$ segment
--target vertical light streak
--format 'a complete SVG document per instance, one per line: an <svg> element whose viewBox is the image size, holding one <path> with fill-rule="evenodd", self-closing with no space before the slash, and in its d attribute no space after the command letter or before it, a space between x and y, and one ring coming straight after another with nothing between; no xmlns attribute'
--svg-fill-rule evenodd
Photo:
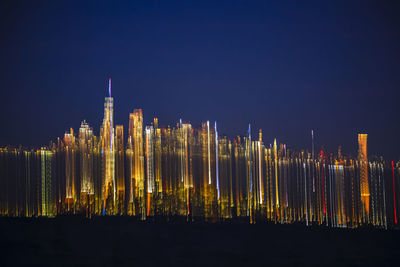
<svg viewBox="0 0 400 267"><path fill-rule="evenodd" d="M315 131L311 130L312 142L312 157L314 160L314 132Z"/></svg>
<svg viewBox="0 0 400 267"><path fill-rule="evenodd" d="M385 183L383 180L383 197L384 213L384 221L385 229L387 229L387 223L386 206L386 194L385 187ZM384 176L384 172L383 165L381 165L381 171Z"/></svg>
<svg viewBox="0 0 400 267"><path fill-rule="evenodd" d="M184 176L183 161L184 155L183 151L184 141L184 130L182 126L182 119L180 119L179 127L180 127L179 131L181 136L180 141L181 148L180 159L181 162L180 163L181 169L180 167L181 173L181 182L184 183Z"/></svg>
<svg viewBox="0 0 400 267"><path fill-rule="evenodd" d="M334 178L333 180L335 184L335 193L334 197L335 213L335 222L337 228L339 224L339 222L340 214L338 210L338 186L337 182L338 176L337 171L337 167L336 165L332 165L332 169L334 174L333 173Z"/></svg>
<svg viewBox="0 0 400 267"><path fill-rule="evenodd" d="M396 205L395 189L395 182L394 167L394 163L395 162L391 161L392 168L393 180L393 189L394 205L394 214L395 224L397 224L397 220Z"/></svg>
<svg viewBox="0 0 400 267"><path fill-rule="evenodd" d="M249 124L248 130L249 146L249 162L250 178L250 192L252 192L253 183L252 178L252 156L251 158L252 153L251 136L251 125Z"/></svg>
<svg viewBox="0 0 400 267"><path fill-rule="evenodd" d="M308 203L307 198L308 200L307 191L307 178L306 169L306 165L307 164L303 163L304 175L304 179L305 183L304 181L305 198L306 217L306 224L308 227Z"/></svg>
<svg viewBox="0 0 400 267"><path fill-rule="evenodd" d="M330 164L328 164L328 174L329 178L330 192L330 202L331 218L331 225L333 228L334 224L334 214L333 203L332 194L333 196L332 189L333 185L332 178L332 169Z"/></svg>
<svg viewBox="0 0 400 267"><path fill-rule="evenodd" d="M362 211L363 217L362 219L369 223L369 209L370 193L368 179L368 168L367 145L367 134L358 134L359 152L360 175L361 198L362 203L363 205L363 209Z"/></svg>
<svg viewBox="0 0 400 267"><path fill-rule="evenodd" d="M276 204L279 209L279 197L278 184L278 180L277 163L277 146L276 139L274 139L274 152L275 168L275 181L276 197Z"/></svg>
<svg viewBox="0 0 400 267"><path fill-rule="evenodd" d="M248 132L248 148L249 160L247 168L248 168L250 185L249 187L248 206L248 212L250 215L250 223L254 223L253 218L254 213L253 206L253 199L254 201L253 193L252 166L252 156L251 158L252 153L252 149L251 132L251 126L249 123Z"/></svg>
<svg viewBox="0 0 400 267"><path fill-rule="evenodd" d="M210 148L210 134L209 121L207 121L207 126L208 142L208 168L209 178L208 182L210 186L211 184L211 163L210 159L211 155Z"/></svg>
<svg viewBox="0 0 400 267"><path fill-rule="evenodd" d="M259 151L259 182L260 204L264 203L263 202L262 189L262 177L261 160L261 139L258 143L259 149L258 147Z"/></svg>
<svg viewBox="0 0 400 267"><path fill-rule="evenodd" d="M132 174L133 164L133 151L132 140L132 136L129 136L129 147L131 152L130 153L130 159L129 164L130 162L130 170ZM130 182L130 203L133 203L133 187L132 176L131 174L129 178Z"/></svg>
<svg viewBox="0 0 400 267"><path fill-rule="evenodd" d="M111 103L111 96L112 98L111 91L111 78L109 78L109 104L110 130L110 157L112 161L113 159L113 142L114 138L113 123L113 119ZM113 204L115 204L116 194L116 187L115 180L115 176L111 171L111 178L113 185Z"/></svg>
<svg viewBox="0 0 400 267"><path fill-rule="evenodd" d="M41 212L42 210L41 215L47 215L46 212L46 204L45 199L46 201L46 196L45 191L46 193L46 186L45 188L46 182L46 171L45 166L46 168L45 161L45 151L43 150L40 151L41 155L40 159L41 161Z"/></svg>
<svg viewBox="0 0 400 267"><path fill-rule="evenodd" d="M314 168L314 159L315 161L314 154L314 134L313 130L311 131L312 137L312 165L310 166L313 166L312 169L313 186L313 192L315 192L315 183Z"/></svg>
<svg viewBox="0 0 400 267"><path fill-rule="evenodd" d="M153 126L146 126L145 131L145 137L146 141L145 145L145 149L147 176L147 194L146 192L147 198L147 216L153 215L152 214L152 207L151 203L153 202L151 197L153 196L154 191L155 187L154 185L155 181L154 172L154 130Z"/></svg>
<svg viewBox="0 0 400 267"><path fill-rule="evenodd" d="M339 227L341 222L341 218L340 201L340 184L339 175L340 175L339 171L339 167L337 163L337 161L334 166L336 187L336 202L335 200L337 215L337 226Z"/></svg>
<svg viewBox="0 0 400 267"><path fill-rule="evenodd" d="M190 188L189 177L189 166L188 149L188 128L185 127L185 151L186 159L185 158L186 165L186 180L187 200L186 198L187 206L187 216L189 216L190 210L190 199L189 192Z"/></svg>
<svg viewBox="0 0 400 267"><path fill-rule="evenodd" d="M321 149L321 160L322 176L322 185L323 201L323 208L324 214L326 214L325 197L325 188L324 173L324 169L323 156L323 152Z"/></svg>
<svg viewBox="0 0 400 267"><path fill-rule="evenodd" d="M28 201L30 194L30 189L29 191L30 185L30 171L27 170L29 170L30 162L30 152L25 151L25 156L26 160L25 164L26 172L26 181L27 187L25 201L25 216L28 217L29 215L29 206Z"/></svg>
<svg viewBox="0 0 400 267"><path fill-rule="evenodd" d="M289 195L288 185L288 181L289 181L287 176L288 168L288 161L286 157L286 145L284 145L285 149L285 159L282 160L282 164L284 169L283 168L283 173L285 184L285 193L286 197L285 202L285 208L288 208L289 203L288 205L289 198L288 193Z"/></svg>
<svg viewBox="0 0 400 267"><path fill-rule="evenodd" d="M346 216L344 206L344 186L343 181L344 173L343 166L341 165L338 166L339 190L339 200L340 198L339 206L341 222L341 226L344 227L346 227Z"/></svg>
<svg viewBox="0 0 400 267"><path fill-rule="evenodd" d="M218 148L218 134L217 127L217 123L215 120L215 133L216 151L216 181L217 193L218 199L220 199L220 195L219 178L219 168L218 163L219 159Z"/></svg>

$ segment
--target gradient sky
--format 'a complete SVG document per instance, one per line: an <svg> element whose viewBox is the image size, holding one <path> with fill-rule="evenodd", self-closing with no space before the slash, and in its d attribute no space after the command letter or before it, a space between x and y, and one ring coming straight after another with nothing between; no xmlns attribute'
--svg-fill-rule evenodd
<svg viewBox="0 0 400 267"><path fill-rule="evenodd" d="M383 155L389 159L398 159L400 155L400 29L400 1L305 1L301 4L289 1L180 1L143 1L126 4L97 1L1 1L0 6L0 68L1 72L0 145L40 146L61 136L71 126L78 130L81 120L86 119L98 136L103 114L103 102L108 93L107 85L108 77L112 77L112 90L115 106L115 122L127 127L129 113L135 108L143 108L146 124L156 115L161 125L173 125L181 118L197 127L204 120L217 120L220 133L232 136L245 134L249 122L255 133L260 128L264 131L264 143L269 143L275 138L291 147L298 149L310 147L310 131L314 128L316 135L316 149L322 146L334 153L341 144L345 153L357 154L357 132L368 133L368 153Z"/></svg>

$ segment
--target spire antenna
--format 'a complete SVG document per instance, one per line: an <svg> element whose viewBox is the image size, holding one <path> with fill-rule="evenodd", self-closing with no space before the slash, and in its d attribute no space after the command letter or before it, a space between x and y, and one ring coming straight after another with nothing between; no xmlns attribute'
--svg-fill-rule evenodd
<svg viewBox="0 0 400 267"><path fill-rule="evenodd" d="M111 99L111 78L109 78L109 96Z"/></svg>

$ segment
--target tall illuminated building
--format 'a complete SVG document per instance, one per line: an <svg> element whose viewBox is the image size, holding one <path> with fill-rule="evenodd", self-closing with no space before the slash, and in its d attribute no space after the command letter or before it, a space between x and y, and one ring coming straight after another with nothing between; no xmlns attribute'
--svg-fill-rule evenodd
<svg viewBox="0 0 400 267"><path fill-rule="evenodd" d="M262 131L260 128L259 132L258 151L258 167L259 187L259 198L260 204L263 204L264 202L265 197L264 194L264 189L263 170L263 162L264 158L263 151L264 153L262 138Z"/></svg>
<svg viewBox="0 0 400 267"><path fill-rule="evenodd" d="M125 155L124 148L124 144L123 125L116 125L115 130L116 134L115 135L115 163L116 161L115 167L116 183L117 191L118 213L122 213L125 209L125 173L124 168L125 160L124 153Z"/></svg>
<svg viewBox="0 0 400 267"><path fill-rule="evenodd" d="M146 208L147 216L154 215L153 212L153 194L155 190L154 164L154 130L153 126L146 126L145 133L145 145L146 167L146 186L147 192Z"/></svg>
<svg viewBox="0 0 400 267"><path fill-rule="evenodd" d="M220 198L218 202L220 214L219 213L220 218L230 218L232 215L232 211L234 207L233 195L232 178L232 146L230 141L226 136L221 136L218 141L219 149L218 147L219 155L219 182Z"/></svg>
<svg viewBox="0 0 400 267"><path fill-rule="evenodd" d="M127 178L126 183L126 210L128 215L133 215L135 214L134 209L134 188L133 173L134 169L133 164L134 157L133 150L133 145L132 136L128 135L127 141L126 152L125 151L126 163L127 167L126 168L126 174Z"/></svg>
<svg viewBox="0 0 400 267"><path fill-rule="evenodd" d="M236 211L236 215L240 217L246 216L247 210L247 200L246 202L247 196L247 177L246 175L247 171L246 150L245 145L242 138L238 135L237 139L234 139L234 149L235 167L234 171L235 175L235 184L236 188L235 193Z"/></svg>
<svg viewBox="0 0 400 267"><path fill-rule="evenodd" d="M52 169L53 153L45 148L40 149L40 177L41 181L40 183L41 187L40 208L40 216L47 216L51 217L55 215L54 212L54 203L52 185Z"/></svg>
<svg viewBox="0 0 400 267"><path fill-rule="evenodd" d="M217 156L215 142L216 141L215 134L215 129L213 130L210 126L209 120L205 123L203 123L202 128L203 133L202 135L204 144L203 145L203 154L205 157L206 165L205 170L207 174L205 184L204 192L205 204L204 203L205 218L214 220L216 218L218 210L217 207L218 203L216 187L216 154Z"/></svg>
<svg viewBox="0 0 400 267"><path fill-rule="evenodd" d="M272 171L272 157L271 148L265 148L265 153L264 151L265 156L266 168L266 192L265 196L267 203L267 217L268 219L272 220L273 216L273 193L272 188L273 190Z"/></svg>
<svg viewBox="0 0 400 267"><path fill-rule="evenodd" d="M216 158L215 133L210 126L209 120L205 123L202 123L202 126L199 132L200 151L199 151L202 156L201 161L202 168L201 177L201 193L204 209L204 218L207 220L211 219L215 219L218 210L217 207L218 203L216 187Z"/></svg>
<svg viewBox="0 0 400 267"><path fill-rule="evenodd" d="M114 138L113 115L113 99L111 95L111 77L109 80L109 97L105 97L104 108L104 115L103 122L101 128L101 143L102 165L102 184L103 206L103 213L112 213L115 207L116 195L117 192L115 180L115 173Z"/></svg>
<svg viewBox="0 0 400 267"><path fill-rule="evenodd" d="M145 217L145 183L144 160L144 156L143 149L144 145L143 140L143 114L142 109L134 109L133 113L130 113L129 118L129 135L128 139L130 143L132 156L130 160L130 176L131 182L130 189L130 209L134 215L141 215L143 220Z"/></svg>
<svg viewBox="0 0 400 267"><path fill-rule="evenodd" d="M102 190L103 182L103 174L102 161L103 163L102 145L101 138L98 136L93 136L93 153L92 158L93 166L92 179L93 177L94 199L94 211L93 213L97 215L101 215L103 212L103 194Z"/></svg>
<svg viewBox="0 0 400 267"><path fill-rule="evenodd" d="M219 153L218 138L217 123L216 120L214 125L215 135L215 156L216 172L215 170L216 176L216 182L217 196L219 202L220 196L220 190L219 173Z"/></svg>
<svg viewBox="0 0 400 267"><path fill-rule="evenodd" d="M275 166L274 165L275 173L275 195L276 199L275 200L275 204L276 216L279 217L280 215L280 207L279 192L278 173L278 159L277 146L276 139L274 139L273 152L274 156L274 160Z"/></svg>
<svg viewBox="0 0 400 267"><path fill-rule="evenodd" d="M361 199L363 207L363 211L365 211L365 217L368 218L369 214L369 207L370 193L368 179L368 168L367 147L367 134L358 134L359 153L358 154L359 161L360 167L360 189Z"/></svg>
<svg viewBox="0 0 400 267"><path fill-rule="evenodd" d="M190 161L191 153L190 149L192 133L192 128L191 124L187 123L182 123L181 119L179 125L179 130L177 138L178 138L179 150L180 181L181 187L181 198L182 202L187 204L182 207L182 214L188 216L190 213L190 192L193 187L192 162Z"/></svg>
<svg viewBox="0 0 400 267"><path fill-rule="evenodd" d="M155 189L158 193L162 193L162 157L161 130L158 126L158 119L154 117L154 145L155 169Z"/></svg>
<svg viewBox="0 0 400 267"><path fill-rule="evenodd" d="M252 223L253 223L254 216L253 201L254 200L253 195L253 168L252 149L251 128L251 127L250 123L248 127L247 138L245 138L245 145L246 167L246 172L247 194L247 204L246 208L247 212L247 216L249 216L251 224Z"/></svg>
<svg viewBox="0 0 400 267"><path fill-rule="evenodd" d="M171 141L171 129L169 126L166 128L161 129L162 139L162 188L164 196L169 197L172 193L173 188L172 187L172 171L171 152L172 148ZM169 209L171 201L167 201L164 205L167 209Z"/></svg>
<svg viewBox="0 0 400 267"><path fill-rule="evenodd" d="M77 148L74 133L72 128L70 128L70 132L66 132L64 135L65 157L65 172L66 182L65 189L66 187L65 201L66 209L69 211L75 208L76 196L76 156Z"/></svg>
<svg viewBox="0 0 400 267"><path fill-rule="evenodd" d="M81 180L80 191L80 201L82 206L88 210L91 205L93 201L94 194L93 173L93 131L85 121L83 121L79 130L79 134L78 138L80 158L80 176Z"/></svg>

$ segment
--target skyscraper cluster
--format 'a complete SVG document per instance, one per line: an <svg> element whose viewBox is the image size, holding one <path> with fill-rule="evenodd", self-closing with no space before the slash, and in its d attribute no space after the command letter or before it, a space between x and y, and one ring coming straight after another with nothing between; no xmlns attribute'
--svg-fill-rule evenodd
<svg viewBox="0 0 400 267"><path fill-rule="evenodd" d="M82 122L77 134L71 129L61 138L40 149L0 148L0 214L7 216L54 216L62 214L81 214L88 217L107 215L125 215L136 216L143 220L149 217L160 216L166 217L181 216L191 220L217 221L241 218L252 223L266 221L278 223L289 223L300 222L305 224L355 228L364 225L372 225L382 228L395 227L397 223L397 210L399 206L400 182L400 162L387 163L381 158L367 159L367 134L358 134L359 153L357 158L343 156L340 149L334 154L322 150L315 154L313 130L311 150L294 151L274 140L271 144L264 143L261 129L254 134L249 126L247 135L231 139L218 133L217 123L204 122L197 128L181 120L173 127L160 127L157 118L149 125L144 125L142 109L135 109L129 115L129 124L126 137L122 125L114 125L113 111L114 107L109 80L109 94L104 103L104 116L98 137L86 121Z"/></svg>

